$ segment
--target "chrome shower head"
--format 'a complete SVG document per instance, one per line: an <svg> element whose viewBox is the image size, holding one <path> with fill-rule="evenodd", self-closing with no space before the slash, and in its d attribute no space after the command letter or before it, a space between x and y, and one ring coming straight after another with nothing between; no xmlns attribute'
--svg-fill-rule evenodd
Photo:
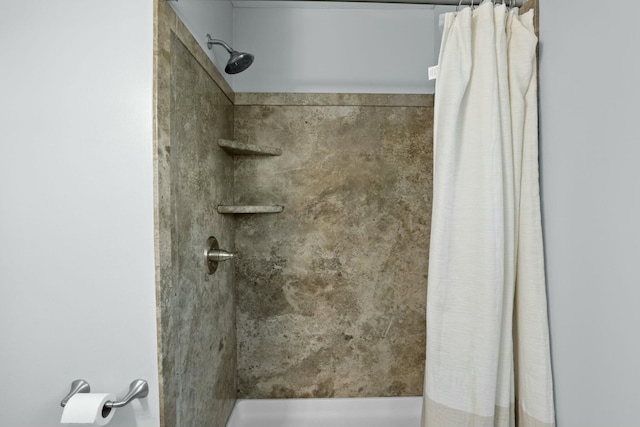
<svg viewBox="0 0 640 427"><path fill-rule="evenodd" d="M241 72L245 70L253 63L254 57L252 54L247 53L243 53L235 51L231 51L231 56L225 68L225 72L229 74L236 74Z"/></svg>
<svg viewBox="0 0 640 427"><path fill-rule="evenodd" d="M207 36L207 45L210 50L215 43L222 46L229 52L230 56L224 71L228 74L236 74L245 70L253 63L254 55L247 53L235 51L224 41L217 39L212 39L208 33Z"/></svg>

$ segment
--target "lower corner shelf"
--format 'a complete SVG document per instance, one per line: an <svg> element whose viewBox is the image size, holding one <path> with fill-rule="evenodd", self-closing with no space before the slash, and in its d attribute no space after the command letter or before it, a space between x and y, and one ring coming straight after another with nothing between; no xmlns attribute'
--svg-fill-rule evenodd
<svg viewBox="0 0 640 427"><path fill-rule="evenodd" d="M280 213L284 210L284 206L278 205L232 205L233 206L225 205L219 205L217 208L218 213L223 214L255 214L276 213Z"/></svg>

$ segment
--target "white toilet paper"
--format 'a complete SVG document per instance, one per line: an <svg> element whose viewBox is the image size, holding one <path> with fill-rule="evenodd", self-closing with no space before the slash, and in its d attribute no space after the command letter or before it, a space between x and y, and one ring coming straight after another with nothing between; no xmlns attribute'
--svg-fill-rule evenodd
<svg viewBox="0 0 640 427"><path fill-rule="evenodd" d="M63 410L61 424L70 425L77 425L102 426L107 424L113 418L116 409L103 407L107 401L116 402L114 394L106 393L75 393L68 401Z"/></svg>

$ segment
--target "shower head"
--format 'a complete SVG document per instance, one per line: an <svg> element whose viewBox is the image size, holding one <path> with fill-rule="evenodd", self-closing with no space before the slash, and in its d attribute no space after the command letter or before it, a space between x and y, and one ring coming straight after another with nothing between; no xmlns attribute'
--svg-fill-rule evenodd
<svg viewBox="0 0 640 427"><path fill-rule="evenodd" d="M229 74L236 74L241 72L245 70L253 63L254 57L252 54L233 51L232 50L230 59L229 59L225 68L225 72Z"/></svg>
<svg viewBox="0 0 640 427"><path fill-rule="evenodd" d="M212 39L208 33L207 36L207 45L210 50L214 44L222 45L227 50L230 56L224 71L228 74L236 74L245 70L253 63L254 55L247 53L235 51L224 41L217 39Z"/></svg>

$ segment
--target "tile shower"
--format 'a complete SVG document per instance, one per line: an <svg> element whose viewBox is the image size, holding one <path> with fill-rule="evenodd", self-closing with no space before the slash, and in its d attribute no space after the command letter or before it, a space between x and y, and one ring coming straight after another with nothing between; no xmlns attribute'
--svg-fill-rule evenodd
<svg viewBox="0 0 640 427"><path fill-rule="evenodd" d="M241 254L236 263L238 354L238 398L263 398L385 396L422 395L425 336L425 304L431 185L431 96L352 96L347 101L335 95L302 94L283 96L276 94L236 94L235 129L236 139L279 146L283 151L282 156L270 158L236 158L234 179L236 203L252 205L275 200L286 207L282 214L238 217L235 249Z"/></svg>
<svg viewBox="0 0 640 427"><path fill-rule="evenodd" d="M175 14L164 2L156 2L156 172L159 352L163 426L225 425L236 399L315 397L421 396L422 392L425 338L425 302L430 213L433 97L429 95L275 94L233 93ZM202 251L209 235L215 235L223 248L238 252L236 259L223 264L212 277L205 273ZM281 156L231 155L216 144L219 138L282 149ZM284 212L275 214L219 214L216 206L284 205Z"/></svg>

